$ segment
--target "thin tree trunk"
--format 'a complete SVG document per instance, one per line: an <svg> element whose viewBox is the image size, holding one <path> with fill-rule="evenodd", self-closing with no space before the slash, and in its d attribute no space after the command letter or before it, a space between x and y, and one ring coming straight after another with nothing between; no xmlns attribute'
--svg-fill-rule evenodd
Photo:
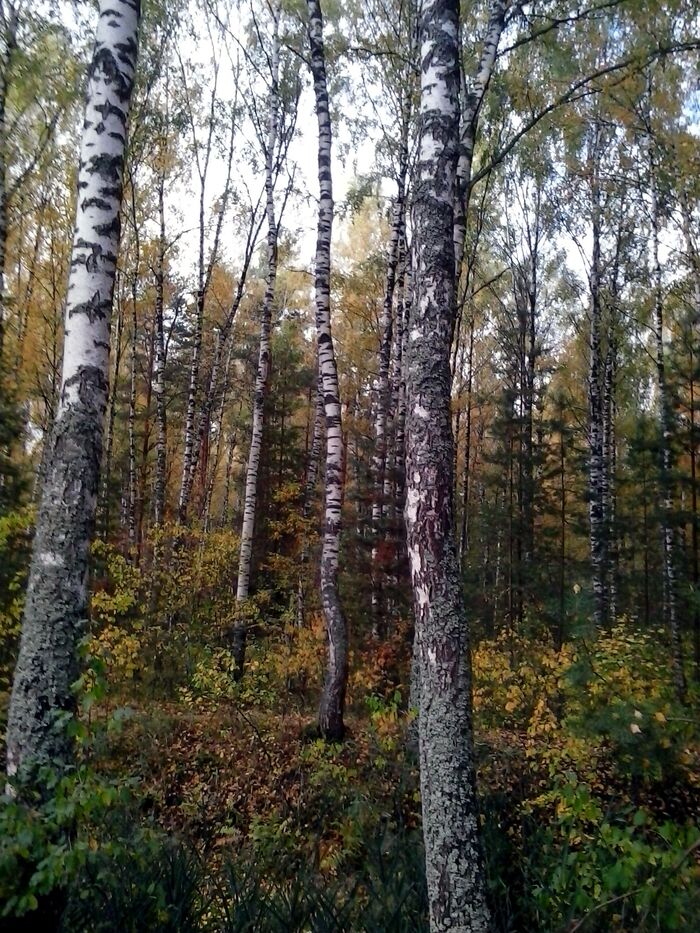
<svg viewBox="0 0 700 933"><path fill-rule="evenodd" d="M20 4L8 8L7 13L3 7L2 24L3 28L2 57L0 61L0 368L3 360L6 321L5 314L5 275L8 226L8 204L9 198L7 173L8 163L6 109L10 80L10 73L14 53L17 48L17 32Z"/></svg>
<svg viewBox="0 0 700 933"><path fill-rule="evenodd" d="M73 761L73 747L68 726L75 707L74 683L79 669L78 646L86 631L89 546L94 532L104 420L108 394L110 321L119 235L119 220L128 111L136 64L139 0L101 0L94 53L89 75L78 175L79 191L70 275L68 284L61 391L33 549L20 646L10 705L7 739L7 772L10 777L47 765L56 768Z"/></svg>
<svg viewBox="0 0 700 933"><path fill-rule="evenodd" d="M164 291L166 242L164 198L165 176L160 175L158 187L159 235L155 274L155 345L154 390L156 401L156 412L157 432L154 489L154 524L158 529L162 526L165 516L166 482L167 472L167 414L165 394L165 346L164 323Z"/></svg>
<svg viewBox="0 0 700 933"><path fill-rule="evenodd" d="M685 698L686 685L684 672L680 626L677 611L675 568L675 549L672 516L673 507L671 477L672 463L671 439L673 414L666 379L663 334L663 297L662 274L659 255L659 221L657 182L656 173L650 141L649 146L653 281L654 285L654 324L656 351L657 382L659 395L660 459L660 474L662 502L664 621L671 635L674 686L678 697L681 701Z"/></svg>
<svg viewBox="0 0 700 933"><path fill-rule="evenodd" d="M209 126L203 162L196 151L196 163L200 181L199 220L198 283L188 397L185 426L182 473L178 509L178 523L185 524L200 454L208 440L212 408L217 389L222 348L228 338L242 295L253 245L257 236L257 211L253 212L241 273L235 297L225 323L218 333L208 390L205 394L198 414L199 385L205 305L214 267L218 258L221 233L230 193L236 121L232 112L227 161L227 173L217 219L216 228L209 258L205 265L205 192L213 138L216 85L216 77L210 100ZM251 230L256 231L251 242ZM193 137L195 132L192 122Z"/></svg>
<svg viewBox="0 0 700 933"><path fill-rule="evenodd" d="M36 279L36 270L43 239L45 210L48 202L47 196L42 194L37 216L37 223L31 260L28 270L27 283L20 310L18 327L17 344L14 365L14 375L16 381L22 368L24 353L24 345L30 314L30 310Z"/></svg>
<svg viewBox="0 0 700 933"><path fill-rule="evenodd" d="M698 520L696 419L695 382L696 368L695 355L693 351L697 326L700 319L700 263L691 230L691 214L686 193L683 191L681 197L684 230L690 269L693 279L694 313L690 331L690 378L689 382L690 398L690 440L692 523L691 535L692 547L692 571L693 593L692 621L693 635L694 674L695 682L700 682L700 552Z"/></svg>
<svg viewBox="0 0 700 933"><path fill-rule="evenodd" d="M567 519L566 510L567 503L566 488L566 451L564 439L564 406L562 405L560 416L561 420L559 436L560 484L560 555L559 606L559 621L557 629L556 647L560 651L564 642L566 622L565 592L566 582L566 523Z"/></svg>
<svg viewBox="0 0 700 933"><path fill-rule="evenodd" d="M610 620L614 623L617 613L617 575L615 538L616 534L616 417L615 390L616 366L616 345L611 326L608 338L608 346L605 363L603 398L604 415L603 428L603 447L604 469L603 497L604 515L606 530L606 572L608 600L608 611Z"/></svg>
<svg viewBox="0 0 700 933"><path fill-rule="evenodd" d="M230 341L226 362L218 418L218 430L213 464L208 473L203 508L203 516L202 521L205 534L209 531L210 525L211 505L214 487L219 467L223 437L224 420L228 398L230 369L234 344Z"/></svg>
<svg viewBox="0 0 700 933"><path fill-rule="evenodd" d="M394 299L403 223L406 175L408 164L408 119L403 123L399 172L397 181L398 189L394 204L386 284L380 322L379 364L376 391L376 408L374 424L375 442L372 460L373 494L372 511L371 598L373 636L378 637L385 631L384 608L382 602L385 568L382 556L383 525L386 511L385 486L387 459L387 427L390 404L390 380L391 352L393 340Z"/></svg>
<svg viewBox="0 0 700 933"><path fill-rule="evenodd" d="M303 518L306 523L310 516L317 482L323 433L324 409L323 391L319 374L317 378L312 435L309 449L303 500ZM304 527L302 542L297 589L296 620L297 627L302 627L304 623L305 599L305 587L309 550L308 536Z"/></svg>
<svg viewBox="0 0 700 933"><path fill-rule="evenodd" d="M319 727L321 735L327 740L338 741L344 737L344 710L348 671L348 644L347 627L340 602L337 583L343 490L344 453L338 375L331 328L330 291L331 238L334 208L333 203L331 165L332 136L323 37L323 19L319 0L307 0L310 59L318 124L318 174L320 191L315 265L315 290L318 363L322 381L326 424L325 503L321 560L321 596L327 635L327 664L319 711Z"/></svg>
<svg viewBox="0 0 700 933"><path fill-rule="evenodd" d="M464 455L462 486L462 516L460 536L459 553L460 566L463 567L467 556L469 545L469 516L470 494L470 470L472 419L473 369L475 328L473 310L469 319L469 327L467 393L466 401Z"/></svg>
<svg viewBox="0 0 700 933"><path fill-rule="evenodd" d="M505 24L505 16L511 0L489 0L489 18L476 71L467 87L464 71L460 76L462 97L459 158L457 168L453 237L456 278L458 283L461 276L464 256L468 210L471 191L472 168L480 110L494 70L500 40Z"/></svg>
<svg viewBox="0 0 700 933"><path fill-rule="evenodd" d="M106 449L104 461L104 473L102 482L101 503L100 511L101 517L100 523L102 534L106 539L109 533L110 517L110 489L116 409L116 402L122 353L121 347L124 321L123 304L118 295L117 300L117 315L114 346L115 348L113 373L110 386L106 435ZM49 448L47 443L45 449Z"/></svg>
<svg viewBox="0 0 700 933"><path fill-rule="evenodd" d="M603 407L601 397L601 311L600 288L601 260L600 255L601 243L600 166L600 126L597 121L593 129L594 136L590 158L590 174L592 230L592 257L590 275L591 307L589 376L589 500L590 546L593 581L594 609L594 620L597 627L604 627L608 622L608 611L603 486L605 473L603 455Z"/></svg>
<svg viewBox="0 0 700 933"><path fill-rule="evenodd" d="M138 258L132 280L131 313L130 386L128 420L128 536L131 558L137 563L135 556L136 549L136 427L137 375L137 333L138 323L136 307L136 280L138 264Z"/></svg>
<svg viewBox="0 0 700 933"><path fill-rule="evenodd" d="M270 79L268 122L265 156L266 175L267 257L267 278L261 313L259 353L253 404L253 417L250 448L246 472L245 493L236 596L238 604L248 599L249 591L258 486L258 475L262 446L265 398L268 390L270 363L270 337L277 269L278 228L275 214L274 173L281 102L279 94L280 41L279 32L280 6L269 6L273 22L272 44L269 55ZM243 670L245 651L245 631L242 622L238 622L234 634L237 671L240 677Z"/></svg>
<svg viewBox="0 0 700 933"><path fill-rule="evenodd" d="M475 933L490 930L479 831L472 728L469 634L456 549L453 502L453 443L450 409L451 384L450 349L456 311L456 292L453 231L459 127L458 6L456 0L431 0L421 8L421 121L416 190L413 205L413 226L416 233L415 303L410 320L407 370L408 418L406 527L413 588L420 690L419 713L421 787L430 924L432 933Z"/></svg>

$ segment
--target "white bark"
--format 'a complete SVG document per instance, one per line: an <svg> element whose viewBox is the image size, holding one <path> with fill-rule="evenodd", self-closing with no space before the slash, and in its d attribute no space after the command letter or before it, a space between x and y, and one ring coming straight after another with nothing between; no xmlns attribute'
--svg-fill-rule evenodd
<svg viewBox="0 0 700 933"><path fill-rule="evenodd" d="M95 50L90 67L78 173L78 198L70 275L66 302L63 365L60 393L33 550L19 655L10 705L7 741L7 767L10 776L45 763L58 767L72 759L72 743L63 713L74 710L73 684L78 674L78 645L86 630L88 557L94 526L109 371L110 321L119 237L123 170L129 103L133 86L140 7L138 0L100 0Z"/></svg>
<svg viewBox="0 0 700 933"><path fill-rule="evenodd" d="M321 562L321 595L327 634L327 667L319 714L319 727L322 735L329 740L342 740L345 728L343 719L348 668L347 628L339 598L337 580L340 541L343 482L343 442L338 377L331 327L330 291L331 237L334 210L332 189L331 160L332 137L323 40L323 20L319 0L307 0L309 18L308 29L318 129L318 173L320 190L315 268L316 325L319 369L322 383L326 424L325 505Z"/></svg>
<svg viewBox="0 0 700 933"><path fill-rule="evenodd" d="M280 7L276 6L269 8L273 22L272 43L269 55L270 79L267 140L265 145L267 240L267 283L261 311L261 325L258 363L254 393L251 441L246 473L245 493L236 597L239 603L249 596L250 577L257 497L258 471L261 456L265 399L268 387L270 363L270 336L277 270L277 251L278 231L275 213L275 164L281 103L279 93L280 44L279 33Z"/></svg>

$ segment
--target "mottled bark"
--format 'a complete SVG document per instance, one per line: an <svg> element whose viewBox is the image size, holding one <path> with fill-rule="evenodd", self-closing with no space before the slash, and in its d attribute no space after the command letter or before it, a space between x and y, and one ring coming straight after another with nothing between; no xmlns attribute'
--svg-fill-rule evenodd
<svg viewBox="0 0 700 933"><path fill-rule="evenodd" d="M339 597L337 581L341 525L344 465L343 440L338 375L331 326L330 293L331 237L334 212L331 169L331 153L332 139L323 37L323 19L319 0L307 0L311 68L318 125L318 176L320 189L315 266L316 325L319 369L322 382L326 423L325 500L321 562L321 597L326 626L327 644L327 663L319 713L319 727L322 737L332 741L341 740L344 735L344 709L348 670L348 647L347 628Z"/></svg>
<svg viewBox="0 0 700 933"><path fill-rule="evenodd" d="M420 684L419 717L421 787L429 908L431 931L475 932L491 929L486 901L476 792L471 709L469 635L454 536L453 489L454 452L450 408L451 385L450 350L456 310L456 290L453 231L459 132L458 5L455 0L436 0L423 4L421 22L421 124L413 218L415 234L415 301L409 325L407 384L407 495L405 512L417 631L416 638Z"/></svg>
<svg viewBox="0 0 700 933"><path fill-rule="evenodd" d="M140 8L138 0L101 0L95 48L90 67L78 173L78 201L65 315L64 353L60 397L34 542L20 646L10 705L7 739L7 769L10 777L45 763L58 767L72 760L72 742L67 724L75 707L73 687L79 669L78 646L86 631L88 558L94 527L109 372L110 320L119 236L123 169L128 111L135 69Z"/></svg>

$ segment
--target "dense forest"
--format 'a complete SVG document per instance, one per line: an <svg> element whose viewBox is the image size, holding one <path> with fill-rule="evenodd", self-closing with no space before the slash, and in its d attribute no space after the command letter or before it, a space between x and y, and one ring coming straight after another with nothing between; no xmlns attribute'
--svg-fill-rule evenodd
<svg viewBox="0 0 700 933"><path fill-rule="evenodd" d="M178 0L0 0L0 715L4 793L0 800L0 931L442 932L695 930L700 911L700 4L693 0Z"/></svg>

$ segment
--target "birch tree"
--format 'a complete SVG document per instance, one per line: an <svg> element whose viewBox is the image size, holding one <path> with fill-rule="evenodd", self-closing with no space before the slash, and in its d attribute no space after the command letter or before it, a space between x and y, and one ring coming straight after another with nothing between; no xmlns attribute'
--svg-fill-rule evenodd
<svg viewBox="0 0 700 933"><path fill-rule="evenodd" d="M267 138L264 146L267 231L267 265L266 286L260 316L260 335L258 359L253 402L253 415L250 446L246 471L245 492L236 596L237 603L248 599L250 578L258 483L258 470L261 456L265 397L268 385L270 362L270 336L277 270L278 232L275 203L275 169L281 101L279 86L280 58L280 6L269 7L272 23L272 38L269 56L270 80L268 99Z"/></svg>
<svg viewBox="0 0 700 933"><path fill-rule="evenodd" d="M327 646L327 663L319 713L319 727L322 737L332 741L341 740L345 734L344 709L348 670L348 644L347 627L339 597L337 579L340 541L343 480L343 439L338 374L331 327L330 289L331 239L334 212L331 167L332 137L323 35L323 18L319 0L307 0L311 68L318 125L318 175L320 191L315 262L315 292L318 363L323 393L326 427L325 474L325 501L321 561L321 597L326 626Z"/></svg>
<svg viewBox="0 0 700 933"><path fill-rule="evenodd" d="M71 760L72 751L66 717L74 708L73 684L78 673L78 648L86 629L88 554L94 528L104 416L107 402L110 321L120 227L120 208L129 104L134 83L140 0L101 0L94 51L90 67L78 173L78 202L65 313L64 353L59 405L54 422L50 454L37 523L19 653L10 705L7 740L7 767L10 778L45 762L58 766Z"/></svg>
<svg viewBox="0 0 700 933"><path fill-rule="evenodd" d="M419 148L413 209L415 237L415 296L409 324L407 387L406 525L416 624L415 650L419 677L418 711L421 787L430 923L432 931L485 931L490 928L479 834L472 733L469 634L456 551L453 507L454 451L450 405L451 388L450 351L456 308L454 214L459 136L458 4L453 0L433 0L424 4L420 25L421 94Z"/></svg>
<svg viewBox="0 0 700 933"><path fill-rule="evenodd" d="M660 489L662 501L663 567L663 605L664 621L670 632L674 685L678 699L684 700L686 688L679 617L677 605L675 555L676 546L672 516L673 508L671 470L673 465L672 448L673 408L667 383L664 338L664 308L663 277L660 256L660 217L657 168L652 137L648 135L646 142L648 152L651 240L651 255L654 309L653 314L653 327L658 395L658 408L660 447Z"/></svg>

